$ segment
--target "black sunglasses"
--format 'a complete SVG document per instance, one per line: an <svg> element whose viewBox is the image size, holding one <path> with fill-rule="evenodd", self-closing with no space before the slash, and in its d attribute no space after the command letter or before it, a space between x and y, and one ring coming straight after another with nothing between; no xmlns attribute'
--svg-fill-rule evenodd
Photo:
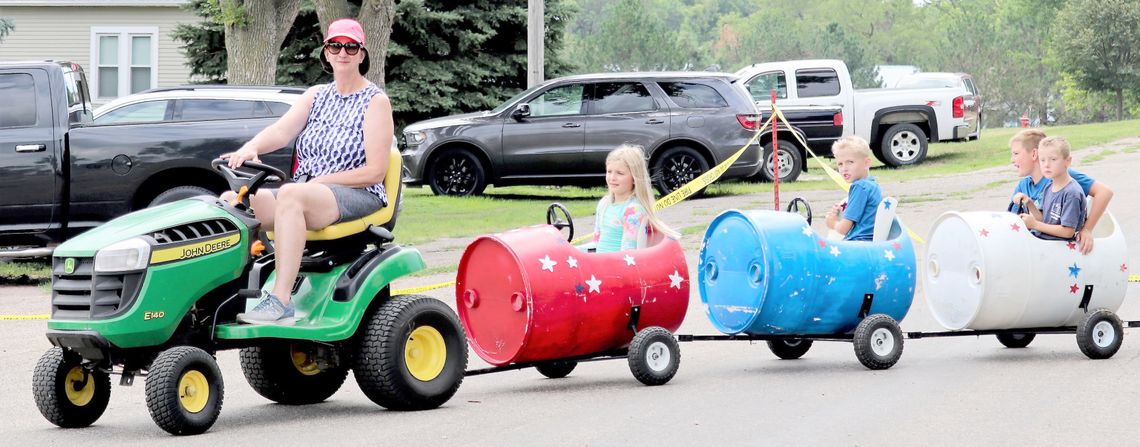
<svg viewBox="0 0 1140 447"><path fill-rule="evenodd" d="M340 42L333 42L325 44L325 48L328 49L331 54L339 54L342 48L345 50L348 55L353 56L358 54L363 45L353 42L342 43Z"/></svg>

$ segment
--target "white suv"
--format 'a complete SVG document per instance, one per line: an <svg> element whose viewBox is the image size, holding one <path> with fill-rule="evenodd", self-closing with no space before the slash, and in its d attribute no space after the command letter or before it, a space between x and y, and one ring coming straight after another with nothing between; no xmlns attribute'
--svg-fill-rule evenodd
<svg viewBox="0 0 1140 447"><path fill-rule="evenodd" d="M94 124L147 123L167 121L188 121L269 117L278 117L284 114L306 89L298 87L261 87L218 85L194 85L158 88L119 98L96 109L94 115Z"/></svg>

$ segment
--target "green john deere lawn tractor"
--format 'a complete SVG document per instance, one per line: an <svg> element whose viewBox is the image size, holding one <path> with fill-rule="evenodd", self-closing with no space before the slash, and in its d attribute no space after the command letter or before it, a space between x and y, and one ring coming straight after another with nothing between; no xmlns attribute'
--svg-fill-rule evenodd
<svg viewBox="0 0 1140 447"><path fill-rule="evenodd" d="M218 159L213 165L241 195L233 204L205 195L127 214L59 245L53 255L52 307L47 336L54 347L43 355L34 370L33 391L38 408L49 421L61 427L85 427L96 421L108 406L112 374L120 375L120 385L130 385L135 376L146 376L146 402L152 418L163 430L180 435L201 433L209 429L220 413L225 388L214 354L223 349L240 349L241 366L248 383L262 396L283 404L302 405L324 401L340 388L350 369L367 398L393 411L437 408L451 398L460 386L468 358L465 338L454 312L443 302L429 297L389 294L392 280L425 268L419 251L392 244L392 228L400 199L400 155L394 151L385 184L390 205L370 216L310 233L293 297L298 319L294 325L238 325L235 316L274 282L274 258L261 241L260 225L250 212L248 197L266 182L286 178L282 171L251 161L233 171Z"/></svg>

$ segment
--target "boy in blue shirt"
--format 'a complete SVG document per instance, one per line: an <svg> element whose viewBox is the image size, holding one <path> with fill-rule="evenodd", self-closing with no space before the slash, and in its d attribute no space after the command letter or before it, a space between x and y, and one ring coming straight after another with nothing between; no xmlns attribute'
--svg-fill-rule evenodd
<svg viewBox="0 0 1140 447"><path fill-rule="evenodd" d="M836 141L831 148L840 174L850 185L846 203L836 203L827 214L826 219L827 226L850 241L871 241L878 206L882 199L881 191L874 178L869 176L872 155L867 141L857 136L848 136Z"/></svg>
<svg viewBox="0 0 1140 447"><path fill-rule="evenodd" d="M1041 141L1048 137L1041 129L1025 129L1010 139L1011 161L1021 178L1012 194L1025 194L1040 210L1045 191L1053 181L1043 175L1038 159L1038 147ZM1093 248L1094 239L1090 233L1106 210L1109 202L1113 196L1113 191L1106 185L1084 174L1070 168L1068 174L1080 187L1085 194L1093 198L1092 206L1087 211L1087 220L1081 231L1077 232L1076 239L1079 244L1081 253L1087 255ZM1008 211L1017 212L1017 201L1011 200Z"/></svg>
<svg viewBox="0 0 1140 447"><path fill-rule="evenodd" d="M1068 171L1072 161L1069 143L1062 137L1051 137L1040 141L1038 148L1039 165L1044 175L1051 180L1051 184L1044 188L1040 207L1024 192L1015 193L1013 199L1015 203L1024 205L1027 212L1020 215L1026 227L1032 231L1037 237L1048 240L1074 240L1084 226L1087 217L1085 205L1085 193L1074 178L1070 177Z"/></svg>

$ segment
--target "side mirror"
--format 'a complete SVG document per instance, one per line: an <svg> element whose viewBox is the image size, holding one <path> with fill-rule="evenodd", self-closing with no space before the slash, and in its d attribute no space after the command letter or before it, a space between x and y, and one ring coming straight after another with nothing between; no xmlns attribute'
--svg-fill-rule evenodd
<svg viewBox="0 0 1140 447"><path fill-rule="evenodd" d="M531 116L531 112L529 104L523 103L518 106L512 114L512 117L518 120Z"/></svg>

